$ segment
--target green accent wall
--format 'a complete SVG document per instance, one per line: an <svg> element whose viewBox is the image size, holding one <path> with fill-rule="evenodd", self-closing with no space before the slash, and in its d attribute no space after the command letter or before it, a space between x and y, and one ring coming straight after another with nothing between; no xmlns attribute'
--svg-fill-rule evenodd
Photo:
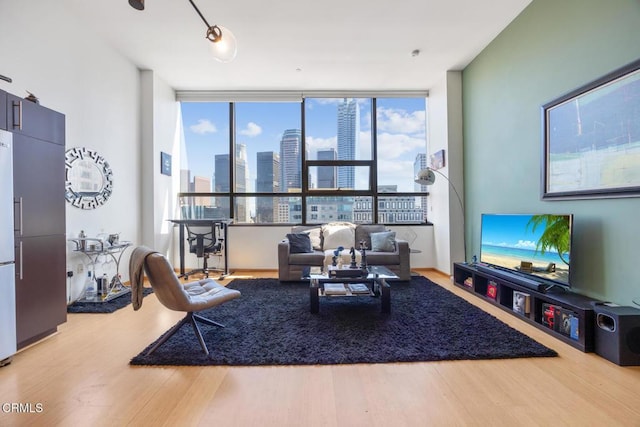
<svg viewBox="0 0 640 427"><path fill-rule="evenodd" d="M549 201L541 200L541 162L542 155L541 106L550 101L609 72L640 58L640 0L534 0L463 72L464 164L467 258L479 253L481 213L574 213L574 237L572 255L574 263L573 288L576 292L624 305L633 305L632 300L640 301L640 273L634 268L640 264L640 197L632 198Z"/></svg>

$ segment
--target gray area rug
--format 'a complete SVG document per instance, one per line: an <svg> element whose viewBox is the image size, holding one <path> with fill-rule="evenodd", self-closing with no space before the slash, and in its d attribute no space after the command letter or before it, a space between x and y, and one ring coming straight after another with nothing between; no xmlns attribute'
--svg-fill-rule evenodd
<svg viewBox="0 0 640 427"><path fill-rule="evenodd" d="M202 351L191 327L185 326L150 356L145 356L146 349L130 361L131 365L298 365L402 362L477 359L489 359L557 356L556 352L544 346L443 288L422 277L413 277L411 282L392 283L391 314L380 313L380 299L375 297L339 298L325 298L321 300L319 314L311 314L309 310L309 292L307 283L282 284L276 279L236 279L227 286L242 291L240 298L203 312L204 316L225 324L225 329L201 324L201 330L211 353L208 358Z"/></svg>
<svg viewBox="0 0 640 427"><path fill-rule="evenodd" d="M106 302L75 302L72 304L67 306L67 313L111 313L117 310L125 307L131 303L131 293L127 293L111 300ZM143 291L145 297L146 296L154 291L150 288L145 288Z"/></svg>

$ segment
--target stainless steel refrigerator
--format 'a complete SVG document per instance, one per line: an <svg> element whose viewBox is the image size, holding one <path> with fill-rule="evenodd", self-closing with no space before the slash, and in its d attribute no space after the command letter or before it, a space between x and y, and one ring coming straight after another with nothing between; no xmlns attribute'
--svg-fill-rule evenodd
<svg viewBox="0 0 640 427"><path fill-rule="evenodd" d="M15 284L14 217L13 178L13 139L11 133L0 130L0 366L6 363L17 350L16 335L16 307Z"/></svg>

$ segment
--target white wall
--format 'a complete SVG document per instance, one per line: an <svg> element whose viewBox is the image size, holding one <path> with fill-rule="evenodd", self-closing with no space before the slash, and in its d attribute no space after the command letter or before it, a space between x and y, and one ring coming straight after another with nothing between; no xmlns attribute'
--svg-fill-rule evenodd
<svg viewBox="0 0 640 427"><path fill-rule="evenodd" d="M429 145L428 156L442 149L445 149L445 167L437 170L449 179L458 192L464 204L462 144L462 97L461 72L455 71L449 71L429 92L428 124L429 134ZM445 273L452 274L452 263L465 260L464 237L464 216L458 198L445 178L437 173L435 183L429 187L428 220L434 224L434 238L435 268Z"/></svg>
<svg viewBox="0 0 640 427"><path fill-rule="evenodd" d="M142 157L141 161L142 183L142 236L141 243L164 253L169 253L173 236L171 224L168 220L175 217L177 200L173 189L179 189L179 160L180 144L179 105L175 99L175 91L152 71L141 71L142 93ZM172 160L171 176L161 174L160 160L162 152L169 154Z"/></svg>
<svg viewBox="0 0 640 427"><path fill-rule="evenodd" d="M67 235L75 238L82 229L91 237L101 233L121 232L121 239L140 241L140 205L141 185L138 171L140 162L139 122L140 88L139 73L135 66L93 35L91 28L62 9L56 2L41 0L29 1L2 1L0 17L0 27L4 31L0 41L1 60L0 73L13 79L13 83L0 81L0 88L19 96L27 96L27 90L39 97L41 105L66 114L66 148L87 147L95 150L109 162L114 175L113 194L105 205L94 210L83 210L67 205L66 214ZM69 280L70 298L75 298L82 286L85 271ZM68 269L77 273L77 267L89 261L83 255L68 253ZM103 266L112 274L114 267L111 263ZM96 267L101 275L102 262Z"/></svg>

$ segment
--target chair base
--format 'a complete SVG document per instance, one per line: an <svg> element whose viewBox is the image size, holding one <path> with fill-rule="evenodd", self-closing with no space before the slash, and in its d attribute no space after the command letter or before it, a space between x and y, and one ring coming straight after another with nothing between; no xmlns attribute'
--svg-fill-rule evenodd
<svg viewBox="0 0 640 427"><path fill-rule="evenodd" d="M224 325L189 311L186 316L169 330L146 354L148 356L154 352L170 338L184 325L188 323L192 325L195 334L203 350L208 357L209 351L203 338L200 330L197 324L199 322L213 326L224 327Z"/></svg>
<svg viewBox="0 0 640 427"><path fill-rule="evenodd" d="M202 268L200 269L196 269L183 273L185 274L180 275L180 278L182 278L186 280L188 279L190 275L198 274L199 273L203 274L205 278L209 278L209 270L207 269Z"/></svg>

